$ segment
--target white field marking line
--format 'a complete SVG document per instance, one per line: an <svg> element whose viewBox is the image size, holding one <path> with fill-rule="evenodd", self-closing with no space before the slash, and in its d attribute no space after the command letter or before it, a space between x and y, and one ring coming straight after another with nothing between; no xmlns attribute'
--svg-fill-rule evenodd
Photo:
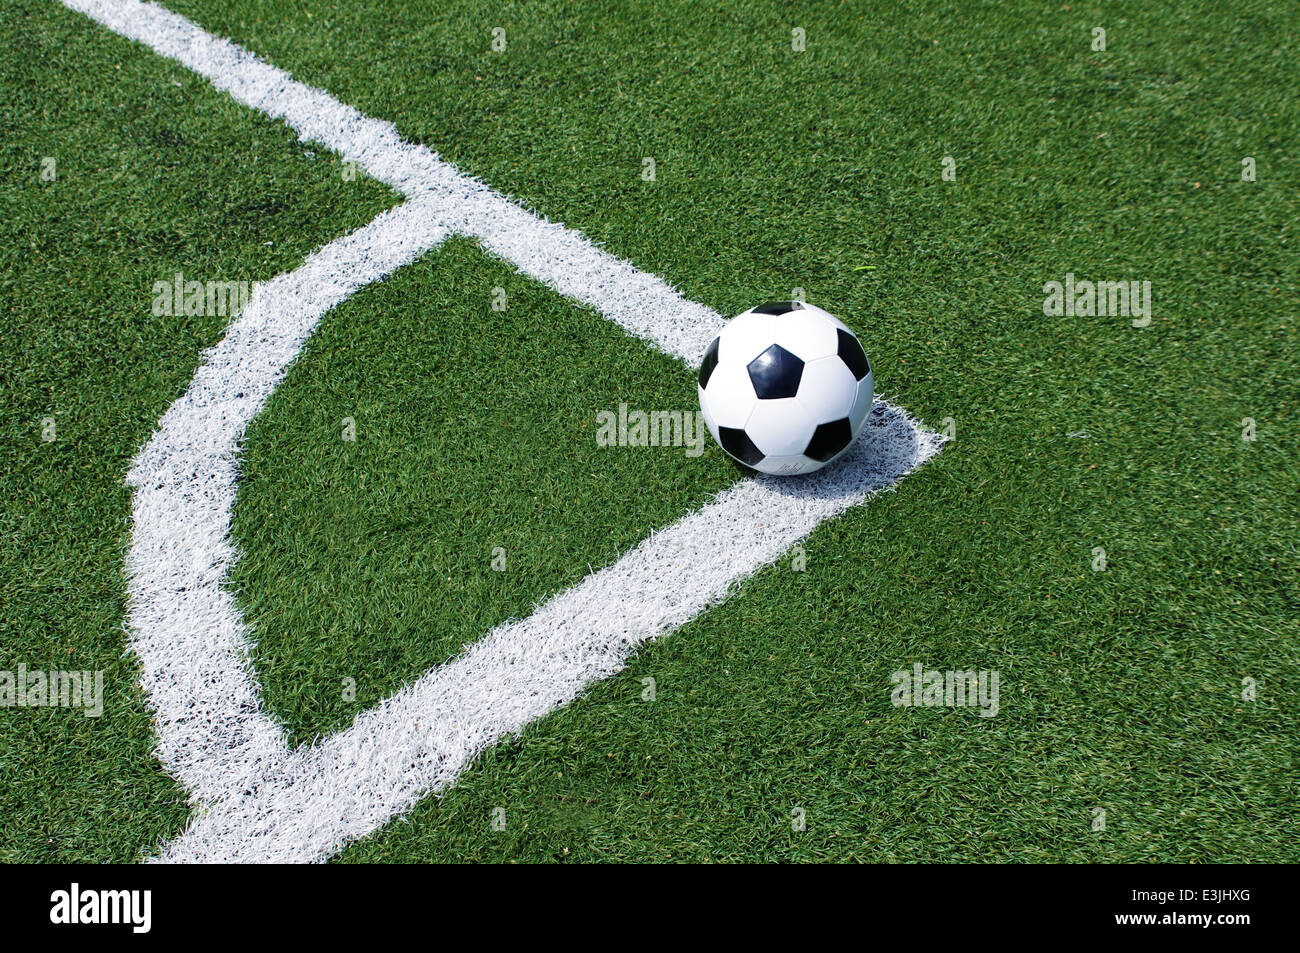
<svg viewBox="0 0 1300 953"><path fill-rule="evenodd" d="M696 366L723 321L713 310L684 298L661 279L595 247L579 232L536 216L444 161L424 146L404 141L392 123L367 117L324 92L300 82L232 42L209 34L186 18L157 5L129 0L61 0L65 5L197 72L241 103L287 123L304 140L317 141L411 199L425 199L427 210L451 233L478 237L486 248L515 265L523 273L588 306L661 350Z"/></svg>
<svg viewBox="0 0 1300 953"><path fill-rule="evenodd" d="M635 646L685 623L829 517L887 487L937 451L941 441L887 402L877 401L870 424L843 465L796 484L759 477L744 481L572 589L553 597L527 619L500 625L456 660L429 672L327 740L290 752L280 727L265 713L250 663L251 640L225 582L237 553L229 536L240 439L324 314L359 289L413 260L452 233L473 235L520 269L692 365L723 322L712 310L683 298L661 280L592 246L581 234L532 215L398 134L391 124L368 118L164 8L134 0L61 0L69 6L205 76L240 102L280 119L406 194L410 201L312 254L303 265L260 286L221 342L207 351L188 391L169 409L128 475L135 492L128 570L130 647L142 661L142 683L158 729L158 756L202 808L162 855L167 860L319 860L369 833L428 794L445 789L480 751L620 669Z"/></svg>
<svg viewBox="0 0 1300 953"><path fill-rule="evenodd" d="M252 643L232 594L223 584L238 555L229 534L236 491L238 442L324 314L359 289L414 260L449 234L417 200L384 212L367 225L311 254L299 268L259 284L220 342L206 351L187 392L170 407L129 471L127 481L134 488L131 544L126 560L130 646L140 660L142 684L155 714L159 759L196 800L211 801L242 790L289 754L283 731L263 710L249 655Z"/></svg>
<svg viewBox="0 0 1300 953"><path fill-rule="evenodd" d="M798 482L767 477L744 480L673 525L653 534L615 563L545 602L528 618L499 625L452 662L432 670L320 744L296 750L289 759L253 783L249 793L226 800L201 813L165 851L165 861L319 862L414 806L423 796L447 789L478 753L574 698L595 681L619 672L638 645L679 627L725 597L737 582L775 560L824 521L892 484L939 449L940 436L917 427L901 410L880 401L845 463Z"/></svg>

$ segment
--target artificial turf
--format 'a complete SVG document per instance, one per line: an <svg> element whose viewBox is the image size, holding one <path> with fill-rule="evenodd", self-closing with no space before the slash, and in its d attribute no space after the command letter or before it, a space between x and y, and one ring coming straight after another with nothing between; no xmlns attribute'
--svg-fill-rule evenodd
<svg viewBox="0 0 1300 953"><path fill-rule="evenodd" d="M183 793L151 756L152 732L125 646L123 562L131 497L123 479L130 460L192 377L200 350L218 340L229 317L190 315L153 316L153 283L180 273L206 280L263 280L296 266L311 249L366 222L399 198L364 176L345 182L335 157L299 142L287 128L243 109L196 77L54 3L19 0L0 17L0 161L5 173L0 227L0 293L5 343L0 358L0 670L103 670L104 714L96 719L62 708L0 708L0 860L34 862L131 860L180 828L188 814ZM54 157L55 180L41 181L42 159ZM53 440L44 440L46 417L54 418Z"/></svg>
<svg viewBox="0 0 1300 953"><path fill-rule="evenodd" d="M1297 201L1296 10L1284 3L1107 5L959 4L765 6L753 3L405 4L178 1L168 5L431 147L459 166L726 314L799 289L857 329L876 368L877 390L957 439L898 488L816 531L802 572L784 560L570 705L488 752L450 791L343 852L342 860L759 860L1294 861L1300 595L1297 515ZM123 649L121 562L130 500L120 475L223 322L149 316L147 288L173 271L265 279L397 200L186 73L52 3L8 0L21 15L0 21L7 176L0 275L5 293L3 623L0 661L108 670L111 709L97 722L57 710L0 712L0 859L133 859L184 823L184 798L149 757L149 725ZM718 452L596 447L596 413L617 406L686 410L694 402L691 372L457 238L331 312L248 435L233 532L243 554L231 581L257 640L256 665L268 706L299 744L346 725L353 714L740 478ZM894 708L889 674L918 661L931 668L998 670L1001 710ZM1045 316L1043 284L1065 276L1152 281L1154 318ZM37 182L40 156L68 155L56 184ZM39 418L59 421L55 443L40 441ZM1107 50L1091 50L1094 26L1107 28ZM791 28L806 30L807 51L791 50Z"/></svg>

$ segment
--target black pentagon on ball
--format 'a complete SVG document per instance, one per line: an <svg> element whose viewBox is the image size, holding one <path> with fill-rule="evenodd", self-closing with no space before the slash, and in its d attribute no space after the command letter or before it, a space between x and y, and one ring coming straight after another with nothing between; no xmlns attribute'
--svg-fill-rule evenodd
<svg viewBox="0 0 1300 953"><path fill-rule="evenodd" d="M808 457L823 463L831 459L843 450L852 441L852 429L847 417L838 420L822 424L817 427L804 453Z"/></svg>
<svg viewBox="0 0 1300 953"><path fill-rule="evenodd" d="M775 399L796 397L805 364L800 358L774 343L746 366L758 399Z"/></svg>
<svg viewBox="0 0 1300 953"><path fill-rule="evenodd" d="M843 329L837 329L838 341L838 355L850 370L859 382L870 373L870 366L864 351L855 336Z"/></svg>
<svg viewBox="0 0 1300 953"><path fill-rule="evenodd" d="M756 308L752 309L752 313L758 314L775 315L785 314L797 310L801 310L804 306L802 302L796 301L781 301L779 302L770 302Z"/></svg>
<svg viewBox="0 0 1300 953"><path fill-rule="evenodd" d="M705 353L699 371L698 380L700 388L706 388L709 380L718 362L719 337L715 337Z"/></svg>
<svg viewBox="0 0 1300 953"><path fill-rule="evenodd" d="M719 427L719 441L724 449L732 456L749 466L754 467L762 460L764 455L748 436L743 429Z"/></svg>

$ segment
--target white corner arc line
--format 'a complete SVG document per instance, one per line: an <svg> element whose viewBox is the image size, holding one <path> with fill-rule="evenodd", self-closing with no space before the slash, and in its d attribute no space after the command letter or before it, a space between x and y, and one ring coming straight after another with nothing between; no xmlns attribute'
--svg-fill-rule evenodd
<svg viewBox="0 0 1300 953"><path fill-rule="evenodd" d="M155 713L159 758L197 801L213 801L246 787L289 754L283 731L263 710L249 655L250 642L233 595L223 584L237 556L229 535L236 490L238 444L250 422L267 400L324 314L356 291L411 262L449 234L416 200L385 212L359 230L335 240L308 257L300 267L257 286L245 308L217 344L205 351L188 390L162 416L156 431L134 461L126 479L133 488L131 545L126 560L130 646L141 661L141 681Z"/></svg>
<svg viewBox="0 0 1300 953"><path fill-rule="evenodd" d="M237 555L230 534L240 439L324 314L355 292L419 257L451 234L469 234L516 267L689 364L695 364L723 321L713 310L684 298L662 280L595 247L578 232L532 214L397 133L392 124L369 118L159 5L131 0L60 0L67 6L191 69L245 105L285 121L304 138L320 142L406 195L409 201L316 251L298 268L261 285L220 342L205 352L190 388L167 412L132 466L133 522L127 563L130 648L141 660L142 682L158 734L157 755L201 807L184 832L164 848L161 860L321 861L447 785L487 746L576 697L588 685L621 669L636 646L686 623L830 517L888 487L939 450L941 438L879 399L860 440L841 466L795 483L760 477L743 481L571 589L554 596L527 619L501 624L457 659L427 673L328 739L294 751L264 708L250 661L251 640L225 581Z"/></svg>

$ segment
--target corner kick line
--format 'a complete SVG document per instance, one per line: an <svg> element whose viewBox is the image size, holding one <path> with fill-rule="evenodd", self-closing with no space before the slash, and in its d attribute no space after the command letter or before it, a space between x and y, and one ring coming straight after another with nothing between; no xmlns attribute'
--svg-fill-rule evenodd
<svg viewBox="0 0 1300 953"><path fill-rule="evenodd" d="M161 849L163 861L322 861L451 784L479 753L619 671L640 644L684 625L828 519L889 487L940 450L942 438L879 398L858 441L840 465L796 482L764 477L746 478L577 585L550 598L529 617L500 624L456 659L423 675L356 719L350 727L307 747L289 749L283 730L264 709L251 660L251 639L226 580L237 555L230 533L238 470L239 442L323 316L353 293L414 261L452 234L470 235L517 268L693 367L724 321L715 311L682 297L669 284L596 247L579 232L529 212L420 146L403 140L391 123L370 118L161 6L136 0L59 0L66 6L194 71L246 106L286 122L303 139L318 142L405 195L408 201L310 254L301 266L260 285L220 342L205 351L187 392L168 409L127 475L133 494L131 540L127 556L129 649L140 659L141 682L157 731L157 755L197 808L184 831Z"/></svg>

